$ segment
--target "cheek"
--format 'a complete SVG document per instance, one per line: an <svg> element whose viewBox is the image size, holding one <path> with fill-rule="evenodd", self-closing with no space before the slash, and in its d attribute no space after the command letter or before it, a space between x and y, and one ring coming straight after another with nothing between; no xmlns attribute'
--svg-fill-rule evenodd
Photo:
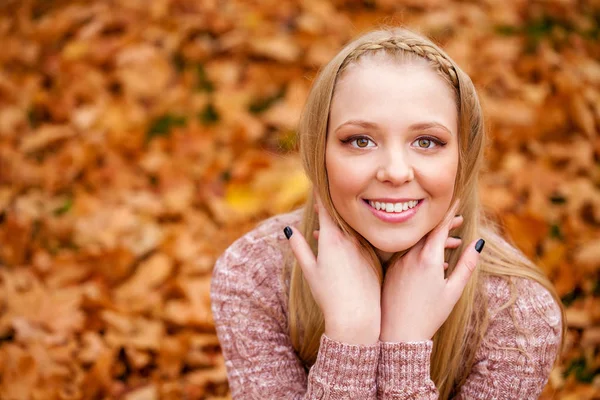
<svg viewBox="0 0 600 400"><path fill-rule="evenodd" d="M424 189L433 197L448 199L448 202L453 194L456 177L457 173L458 161L456 157L447 157L447 158L436 160L436 163L429 160L425 160L416 168L415 173L419 175L419 181Z"/></svg>
<svg viewBox="0 0 600 400"><path fill-rule="evenodd" d="M454 190L456 175L456 170L448 169L444 169L431 174L430 175L428 180L429 184L428 190L432 195L443 198L448 198L448 200L452 197Z"/></svg>
<svg viewBox="0 0 600 400"><path fill-rule="evenodd" d="M364 177L361 177L360 170L355 163L350 162L334 152L326 153L326 166L331 196L334 202L342 202L356 197L363 186Z"/></svg>

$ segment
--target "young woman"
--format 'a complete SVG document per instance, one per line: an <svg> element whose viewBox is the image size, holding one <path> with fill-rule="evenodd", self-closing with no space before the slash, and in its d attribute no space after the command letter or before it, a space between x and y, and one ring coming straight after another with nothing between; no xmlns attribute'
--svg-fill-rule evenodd
<svg viewBox="0 0 600 400"><path fill-rule="evenodd" d="M231 393L237 399L533 399L539 396L559 352L564 331L562 308L550 282L533 264L495 232L482 216L477 187L485 140L481 108L472 81L442 50L425 38L403 29L373 31L348 44L320 73L311 90L299 126L300 154L315 191L302 210L271 218L233 244L216 263L211 291L212 309L227 368Z"/></svg>

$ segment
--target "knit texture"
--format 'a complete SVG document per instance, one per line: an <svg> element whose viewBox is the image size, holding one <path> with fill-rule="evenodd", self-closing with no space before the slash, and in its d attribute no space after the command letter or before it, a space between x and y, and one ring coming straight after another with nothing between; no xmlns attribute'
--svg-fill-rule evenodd
<svg viewBox="0 0 600 400"><path fill-rule="evenodd" d="M302 211L272 217L232 244L215 264L211 289L211 302L217 333L225 359L230 389L234 399L438 399L438 392L430 376L431 341L404 343L378 343L371 345L342 344L322 334L317 361L308 371L295 353L288 332L288 310L289 274L282 279L284 264L289 261L289 245L283 234L285 225L299 226ZM457 393L459 399L536 399L546 383L560 344L561 311L547 290L537 283L526 279L512 279L518 294L516 302L508 308L501 307L510 299L510 287L506 279L491 276L484 281L491 321L476 355L474 365L467 380Z"/></svg>

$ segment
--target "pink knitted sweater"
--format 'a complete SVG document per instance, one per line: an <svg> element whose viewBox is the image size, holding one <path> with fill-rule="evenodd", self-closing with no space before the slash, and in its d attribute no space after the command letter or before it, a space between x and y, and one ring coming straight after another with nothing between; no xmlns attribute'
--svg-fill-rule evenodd
<svg viewBox="0 0 600 400"><path fill-rule="evenodd" d="M438 392L430 376L431 341L404 343L379 343L371 345L354 345L338 342L322 335L317 360L308 373L292 347L288 331L287 294L289 290L289 278L281 279L284 257L289 246L281 230L287 225L298 226L301 215L299 211L271 218L232 244L215 264L211 289L212 308L218 336L226 362L229 383L233 399L438 399ZM483 341L476 353L475 363L466 382L459 390L458 399L536 399L546 383L560 344L561 314L551 295L539 284L524 279L514 280L519 296L510 308L501 308L510 298L509 284L501 278L491 277L485 280L490 316L490 321Z"/></svg>

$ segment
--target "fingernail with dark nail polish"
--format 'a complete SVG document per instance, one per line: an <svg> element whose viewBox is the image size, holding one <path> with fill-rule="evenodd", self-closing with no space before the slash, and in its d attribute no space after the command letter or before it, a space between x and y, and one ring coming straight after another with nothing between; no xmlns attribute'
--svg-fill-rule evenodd
<svg viewBox="0 0 600 400"><path fill-rule="evenodd" d="M482 249L483 249L485 244L485 240L481 239L480 239L476 242L475 249L476 251L480 253L481 253Z"/></svg>
<svg viewBox="0 0 600 400"><path fill-rule="evenodd" d="M283 230L286 237L289 240L293 233L293 232L289 226L286 226Z"/></svg>

